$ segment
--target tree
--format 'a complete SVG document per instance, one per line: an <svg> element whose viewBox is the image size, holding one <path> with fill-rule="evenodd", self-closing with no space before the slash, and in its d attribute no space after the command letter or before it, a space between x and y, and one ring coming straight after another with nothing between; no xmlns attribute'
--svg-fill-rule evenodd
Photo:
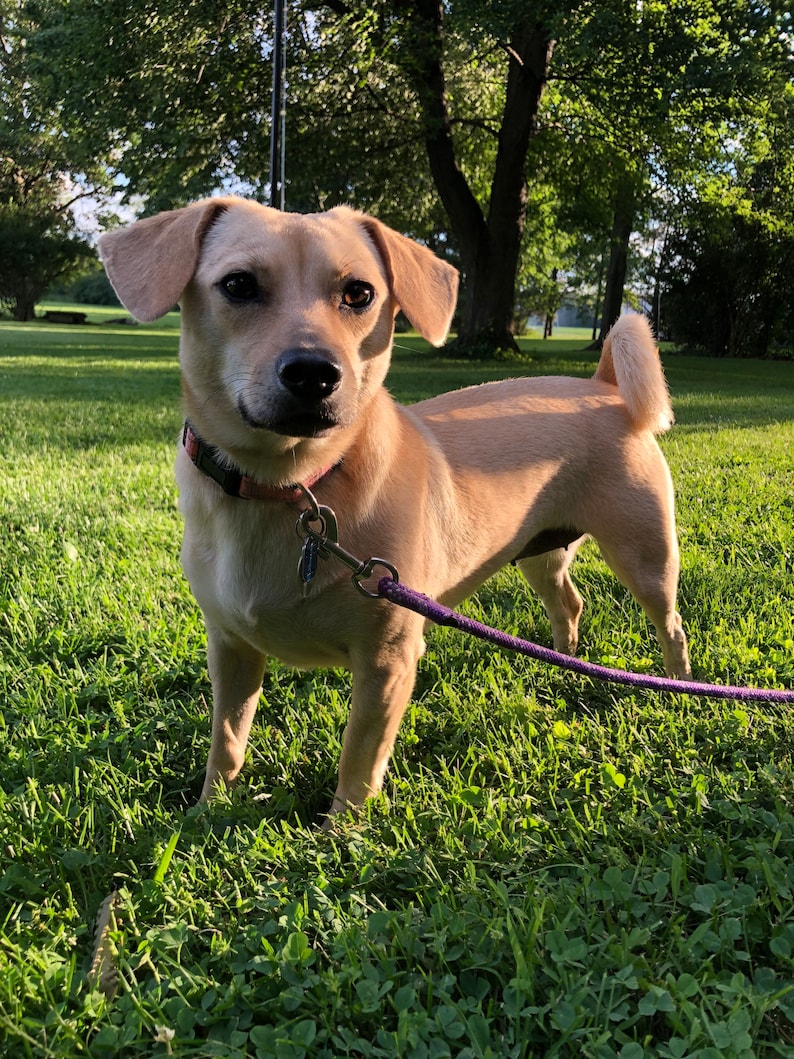
<svg viewBox="0 0 794 1059"><path fill-rule="evenodd" d="M759 4L735 0L653 0L621 7L610 4L559 41L546 100L570 137L592 141L596 159L604 146L611 156L611 174L599 184L603 198L611 202L610 249L605 288L601 338L620 310L629 240L650 213L662 214L671 198L683 198L709 174L732 168L736 141L747 120L763 102L779 94L781 82L791 81L791 8L778 2Z"/></svg>
<svg viewBox="0 0 794 1059"><path fill-rule="evenodd" d="M524 0L318 0L308 8L292 0L288 108L288 206L311 210L350 200L457 258L463 270L460 339L466 349L513 345L514 293L532 181L541 153L529 150L549 127L559 130L613 212L605 233L599 218L595 241L612 232L603 323L607 327L621 302L627 243L647 200L651 173L684 187L698 166L712 166L726 145L725 126L765 84L761 70L786 50L782 9L730 0L565 1ZM82 145L84 158L107 157L131 190L146 196L148 211L178 204L232 180L265 198L271 47L270 12L243 0L162 0L30 0L28 10L39 26L29 45L36 60L35 78L73 144Z"/></svg>
<svg viewBox="0 0 794 1059"><path fill-rule="evenodd" d="M766 356L776 344L792 345L790 276L794 261L794 84L789 80L748 116L733 149L733 166L703 182L697 201L681 210L666 240L661 279L662 326L673 340L703 348L715 356Z"/></svg>
<svg viewBox="0 0 794 1059"><path fill-rule="evenodd" d="M526 206L525 157L534 129L554 40L544 22L521 3L445 5L435 0L404 0L397 4L319 3L310 16L294 7L288 139L291 147L290 197L304 207L327 206L355 195L362 206L376 195L363 193L384 159L391 163L391 202L411 203L414 189L426 190L431 178L447 215L445 226L461 262L466 282L462 322L463 337L471 344L483 337L498 345L513 345L513 292ZM173 205L209 190L232 174L261 196L264 188L261 165L267 128L264 86L269 83L269 15L244 3L152 4L144 0L122 5L102 0L33 0L28 9L40 27L31 44L38 63L37 74L69 135L84 145L84 156L116 154L116 167L136 191L147 196L149 209ZM480 143L487 132L493 168L483 194L478 186L480 162L467 169L466 135L477 127ZM455 88L467 61L479 50L489 89L478 88L470 103ZM418 217L415 203L411 227L428 236L428 217L439 218L437 209ZM484 95L503 111L490 128L491 114L476 113ZM471 28L477 27L477 44L463 46ZM335 101L329 101L328 84L338 87ZM331 105L318 114L317 97ZM307 129L305 116L314 115L316 124Z"/></svg>
<svg viewBox="0 0 794 1059"><path fill-rule="evenodd" d="M679 344L701 349L713 356L766 356L774 342L780 339L790 305L789 277L794 263L794 237L770 238L756 220L713 205L700 208L698 219L690 216L685 230L677 234L669 242L662 309L662 325L667 336Z"/></svg>
<svg viewBox="0 0 794 1059"><path fill-rule="evenodd" d="M106 163L117 188L147 201L149 212L182 204L215 188L220 180L237 175L241 180L267 157L267 129L263 117L268 105L267 55L271 40L269 20L248 3L199 0L191 3L107 0L33 0L25 5L31 28L27 42L30 76L49 109L52 122L65 133L78 163L87 167L97 158Z"/></svg>
<svg viewBox="0 0 794 1059"><path fill-rule="evenodd" d="M92 255L91 247L73 236L68 218L29 206L18 207L15 203L0 203L0 303L10 310L15 321L28 321L34 318L36 304L56 280L66 278Z"/></svg>
<svg viewBox="0 0 794 1059"><path fill-rule="evenodd" d="M413 46L404 49L422 111L424 141L434 182L447 213L460 253L466 283L459 342L462 347L514 347L514 290L526 214L527 193L526 158L532 136L537 128L538 112L554 47L553 35L547 23L532 11L515 14L503 41L507 56L504 102L490 187L488 209L484 210L463 173L454 146L444 70L444 5L436 0L418 0L405 6L412 18Z"/></svg>
<svg viewBox="0 0 794 1059"><path fill-rule="evenodd" d="M562 96L560 84L552 79L542 108L541 125L528 155L529 195L526 231L519 274L518 299L522 305L529 294L533 311L547 318L545 333L550 334L551 317L565 301L574 303L599 322L612 213L611 195L614 173L614 151L603 137L583 135L577 126L568 122L561 113Z"/></svg>
<svg viewBox="0 0 794 1059"><path fill-rule="evenodd" d="M0 6L0 142L3 146L0 158L0 303L10 309L16 320L32 320L37 301L54 280L66 276L91 253L87 243L76 237L70 208L86 191L70 182L63 140L58 130L49 126L38 111L28 78L25 45L25 25L18 4L4 1Z"/></svg>

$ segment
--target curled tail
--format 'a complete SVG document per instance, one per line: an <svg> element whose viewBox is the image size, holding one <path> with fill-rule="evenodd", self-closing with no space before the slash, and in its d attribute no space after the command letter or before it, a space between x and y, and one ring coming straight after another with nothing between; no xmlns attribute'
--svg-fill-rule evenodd
<svg viewBox="0 0 794 1059"><path fill-rule="evenodd" d="M641 429L647 429L656 434L662 433L672 426L674 419L668 391L655 341L648 321L641 315L622 316L614 325L606 337L594 378L617 387L635 425Z"/></svg>

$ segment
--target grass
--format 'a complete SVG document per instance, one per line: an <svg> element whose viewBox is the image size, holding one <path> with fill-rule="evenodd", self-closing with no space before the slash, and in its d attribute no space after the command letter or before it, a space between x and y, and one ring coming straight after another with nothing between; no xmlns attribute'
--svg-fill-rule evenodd
<svg viewBox="0 0 794 1059"><path fill-rule="evenodd" d="M175 319L136 329L108 326L99 314L87 327L0 324L0 568L0 858L0 1052L3 1056L456 1057L757 1057L794 1055L794 721L786 709L638 693L594 684L439 629L432 632L384 794L332 837L315 826L332 793L348 694L347 674L269 668L242 784L207 810L193 808L210 736L202 622L177 565L180 529L170 463L180 422ZM683 563L681 603L698 679L792 687L794 683L794 365L671 357L666 363L679 424L663 442L676 481ZM589 546L575 568L586 603L581 653L595 661L660 672L660 654L637 607ZM516 365L452 362L427 353L412 336L400 336L390 386L402 401L517 371ZM510 569L484 586L467 612L505 629L548 643L546 619ZM109 1001L87 982L97 908L111 889L119 892L114 944L121 979ZM520 371L591 374L596 357L572 339L527 344L534 357Z"/></svg>

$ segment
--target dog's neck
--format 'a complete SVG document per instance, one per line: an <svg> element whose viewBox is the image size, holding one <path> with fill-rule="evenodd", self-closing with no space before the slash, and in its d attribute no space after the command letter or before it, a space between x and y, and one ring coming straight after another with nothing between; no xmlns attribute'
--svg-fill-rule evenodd
<svg viewBox="0 0 794 1059"><path fill-rule="evenodd" d="M203 440L186 419L183 430L182 443L186 453L198 470L218 484L228 496L242 499L265 500L273 500L291 504L305 499L305 493L301 486L310 490L335 469L334 465L326 467L318 472L307 477L300 485L292 484L282 487L270 486L244 474L221 456L216 448Z"/></svg>

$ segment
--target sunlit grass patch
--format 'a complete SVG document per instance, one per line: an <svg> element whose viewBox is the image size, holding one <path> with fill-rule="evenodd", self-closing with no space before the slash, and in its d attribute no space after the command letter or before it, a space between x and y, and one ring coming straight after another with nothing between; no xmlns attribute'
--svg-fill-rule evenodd
<svg viewBox="0 0 794 1059"><path fill-rule="evenodd" d="M432 630L384 793L331 835L316 827L333 789L350 684L344 672L299 673L276 663L268 671L242 783L208 809L193 808L209 743L209 691L201 619L178 567L180 527L171 467L180 418L176 331L172 328L1 326L0 331L0 741L0 1054L11 1056L499 1056L698 1057L790 1055L794 1040L794 727L789 710L614 689L501 653L450 630ZM680 601L698 677L723 682L794 686L794 366L675 357L666 362L679 424L662 442L676 483L683 565ZM581 653L594 661L660 673L661 656L642 613L589 545L573 570L585 600ZM596 357L578 342L536 343L532 360L510 365L445 360L408 336L401 338L389 384L399 399L414 400L446 388L521 372L592 372ZM468 614L519 635L548 644L548 622L515 570L507 569L465 604ZM120 984L111 1001L88 985L95 912L112 889L120 892L113 932Z"/></svg>

